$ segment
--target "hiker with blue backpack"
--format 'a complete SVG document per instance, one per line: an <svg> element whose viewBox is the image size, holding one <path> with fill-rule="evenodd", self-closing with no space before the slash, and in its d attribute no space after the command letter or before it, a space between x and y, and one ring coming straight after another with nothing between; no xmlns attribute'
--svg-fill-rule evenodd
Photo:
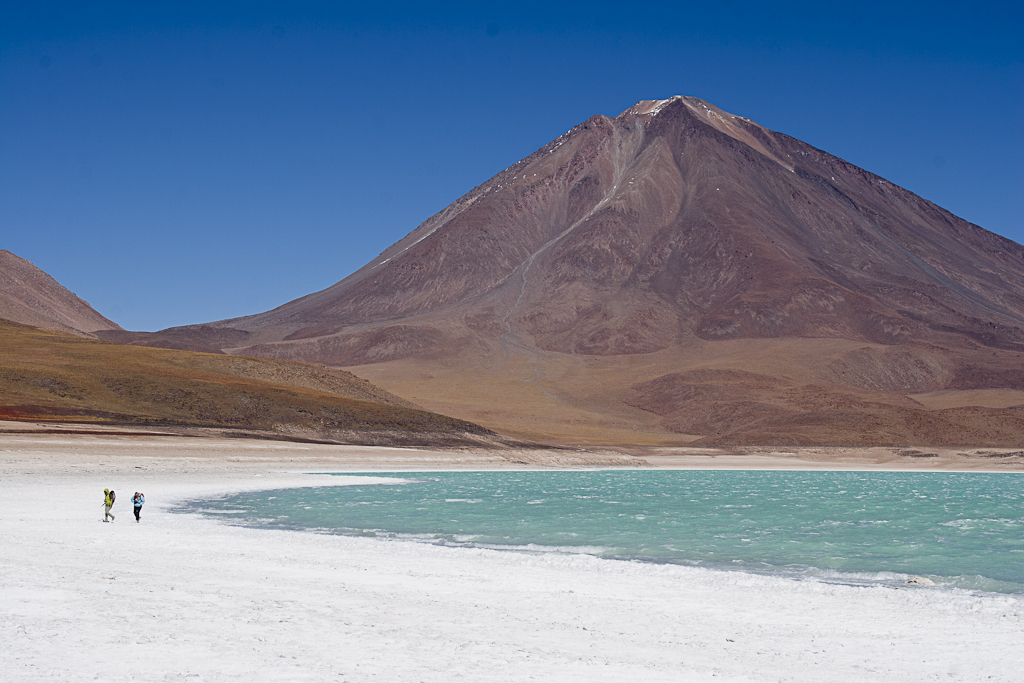
<svg viewBox="0 0 1024 683"><path fill-rule="evenodd" d="M140 521L140 514L142 507L145 502L145 498L143 493L139 492L135 492L132 501L134 509L134 513L137 523Z"/></svg>

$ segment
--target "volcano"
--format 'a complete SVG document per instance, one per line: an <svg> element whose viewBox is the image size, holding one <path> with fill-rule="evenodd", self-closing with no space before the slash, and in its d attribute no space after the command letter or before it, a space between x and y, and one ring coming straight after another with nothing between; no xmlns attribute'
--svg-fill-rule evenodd
<svg viewBox="0 0 1024 683"><path fill-rule="evenodd" d="M1020 445L1024 437L1024 247L981 228L868 171L697 98L677 96L666 100L642 101L615 117L594 116L462 197L343 281L266 313L135 337L137 343L192 345L229 353L295 359L351 369L418 404L510 433L548 440L603 443Z"/></svg>

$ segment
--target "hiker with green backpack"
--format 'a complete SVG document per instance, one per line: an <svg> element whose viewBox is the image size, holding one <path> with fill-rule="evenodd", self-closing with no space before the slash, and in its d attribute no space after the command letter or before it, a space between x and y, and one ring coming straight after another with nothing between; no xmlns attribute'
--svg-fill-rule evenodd
<svg viewBox="0 0 1024 683"><path fill-rule="evenodd" d="M105 512L103 522L114 521L115 517L110 511L116 499L115 492L109 489L105 489L104 504Z"/></svg>

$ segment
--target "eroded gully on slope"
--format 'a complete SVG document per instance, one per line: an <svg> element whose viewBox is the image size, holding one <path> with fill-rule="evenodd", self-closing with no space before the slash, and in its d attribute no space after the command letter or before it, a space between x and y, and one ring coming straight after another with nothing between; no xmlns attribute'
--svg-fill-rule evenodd
<svg viewBox="0 0 1024 683"><path fill-rule="evenodd" d="M617 129L613 133L615 152L612 157L615 168L615 180L612 187L596 205L585 215L556 236L541 246L520 266L521 280L520 290L514 303L502 319L507 331L497 338L502 350L502 358L492 370L496 372L501 365L508 362L512 351L516 351L524 355L534 372L534 377L522 380L533 384L547 397L559 402L562 400L548 391L540 383L544 373L542 356L535 348L524 343L512 328L512 319L525 297L531 268L537 258L604 208L615 196L626 173L630 166L629 162L643 138L643 127L638 125L636 131L623 141ZM626 154L622 149L624 144L629 145Z"/></svg>

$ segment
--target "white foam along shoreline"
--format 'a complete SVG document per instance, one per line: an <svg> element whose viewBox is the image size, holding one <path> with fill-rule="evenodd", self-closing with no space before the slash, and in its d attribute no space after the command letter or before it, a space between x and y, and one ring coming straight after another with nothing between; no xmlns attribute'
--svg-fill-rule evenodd
<svg viewBox="0 0 1024 683"><path fill-rule="evenodd" d="M95 458L85 452L56 463L43 449L4 460L0 478L0 536L0 669L9 680L204 681L260 680L419 681L626 681L1019 680L1019 645L1024 635L1024 601L1018 596L940 592L923 589L866 588L703 569L602 560L590 556L519 553L234 526L192 514L168 513L179 501L253 490L346 483L343 477L302 475L283 457L231 467L198 456L159 462L137 453L128 458ZM117 522L101 524L103 487L118 490ZM128 500L136 487L148 495L142 524L134 524Z"/></svg>

